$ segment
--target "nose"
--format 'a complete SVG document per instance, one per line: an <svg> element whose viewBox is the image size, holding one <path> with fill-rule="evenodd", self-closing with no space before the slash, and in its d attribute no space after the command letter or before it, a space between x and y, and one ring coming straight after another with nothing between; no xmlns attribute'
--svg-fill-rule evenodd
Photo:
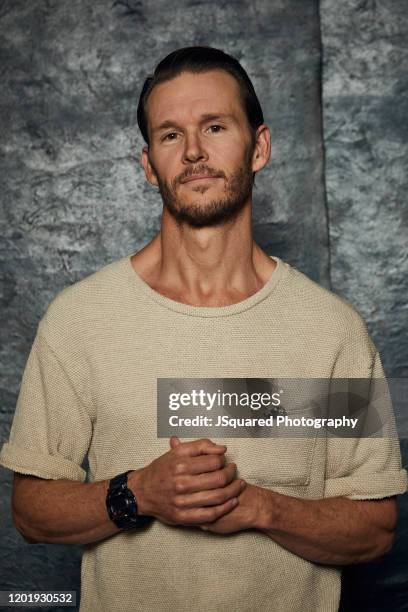
<svg viewBox="0 0 408 612"><path fill-rule="evenodd" d="M194 163L199 161L203 161L208 159L208 155L204 147L201 139L199 133L195 132L186 133L185 138L185 144L183 154L183 161L186 163Z"/></svg>

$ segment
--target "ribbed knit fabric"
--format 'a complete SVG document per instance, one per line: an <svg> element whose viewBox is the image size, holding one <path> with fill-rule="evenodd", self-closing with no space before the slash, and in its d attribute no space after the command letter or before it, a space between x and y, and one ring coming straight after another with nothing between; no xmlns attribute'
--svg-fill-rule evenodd
<svg viewBox="0 0 408 612"><path fill-rule="evenodd" d="M60 292L51 302L39 325L25 369L9 441L1 448L0 463L11 470L48 479L86 480L82 462L88 453L90 482L109 478L126 470L142 467L169 450L169 440L156 438L156 386L158 377L331 378L384 377L380 357L359 314L349 303L322 287L276 256L277 267L262 289L239 303L222 307L196 307L171 300L154 290L134 271L128 254ZM192 528L169 526L156 521L146 529L126 531L83 548L80 612L268 612L335 612L338 608L340 589L340 568L312 563L286 550L263 533L253 530L222 536ZM250 482L288 495L311 499L342 495L356 499L373 499L406 492L408 475L402 468L397 439L323 439L318 436L310 439L241 438L217 439L228 446L227 460L237 462L239 474Z"/></svg>

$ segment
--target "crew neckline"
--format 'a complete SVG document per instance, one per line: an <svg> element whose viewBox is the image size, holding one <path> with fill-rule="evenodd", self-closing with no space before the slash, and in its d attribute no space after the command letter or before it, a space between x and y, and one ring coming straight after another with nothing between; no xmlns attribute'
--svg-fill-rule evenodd
<svg viewBox="0 0 408 612"><path fill-rule="evenodd" d="M196 306L176 301L163 295L151 288L149 284L145 282L132 266L131 258L137 251L123 257L121 261L127 277L134 286L159 305L171 310L190 316L209 317L220 317L227 316L242 312L251 308L266 298L278 284L287 268L288 264L276 256L268 256L275 261L277 265L269 279L262 288L247 298L233 304L215 307L207 306Z"/></svg>

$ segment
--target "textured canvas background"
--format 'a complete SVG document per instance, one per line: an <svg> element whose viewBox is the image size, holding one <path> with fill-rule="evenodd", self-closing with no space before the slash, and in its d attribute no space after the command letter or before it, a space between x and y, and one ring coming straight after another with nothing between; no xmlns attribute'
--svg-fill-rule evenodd
<svg viewBox="0 0 408 612"><path fill-rule="evenodd" d="M331 288L354 304L367 322L380 353L388 376L406 378L408 374L407 308L408 304L408 208L407 198L408 176L408 81L405 67L408 62L408 17L406 1L343 0L341 6L334 0L321 0L320 9L323 49L323 103L325 158L325 181L327 196ZM392 552L385 559L356 568L349 567L344 571L343 612L350 610L408 610L408 493L399 498L400 511L396 543ZM408 440L401 440L404 466L408 465Z"/></svg>
<svg viewBox="0 0 408 612"><path fill-rule="evenodd" d="M174 49L191 44L207 44L224 49L238 58L251 76L273 134L273 160L257 177L254 195L254 238L267 252L284 258L321 284L346 297L363 315L379 348L388 376L408 376L407 315L407 138L408 82L406 76L408 19L404 0L345 0L341 3L329 0L273 0L221 2L185 0L172 4L163 0L72 0L69 4L52 0L1 0L0 5L0 69L1 257L0 445L8 436L23 370L39 319L56 292L149 241L158 231L162 204L157 193L147 184L138 161L142 142L136 123L137 100L143 80L159 60ZM1 588L79 589L79 548L59 545L27 545L12 526L10 512L11 473L1 469L0 536L3 553L0 563ZM385 560L345 570L343 610L408 610L408 572L406 566L408 495L402 496L397 544ZM404 463L408 465L408 441L402 440Z"/></svg>

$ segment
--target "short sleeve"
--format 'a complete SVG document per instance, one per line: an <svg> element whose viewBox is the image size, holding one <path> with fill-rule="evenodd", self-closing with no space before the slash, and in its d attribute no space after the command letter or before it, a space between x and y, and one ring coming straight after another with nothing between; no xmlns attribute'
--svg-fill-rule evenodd
<svg viewBox="0 0 408 612"><path fill-rule="evenodd" d="M365 328L362 329L352 340L344 345L335 368L335 376L366 379L370 388L380 389L380 397L375 393L370 393L367 414L376 409L382 424L381 434L351 438L331 437L327 439L327 454L324 497L344 496L353 499L379 499L405 493L408 487L407 472L402 468L400 449L392 406L392 402L380 357Z"/></svg>
<svg viewBox="0 0 408 612"><path fill-rule="evenodd" d="M24 371L9 439L3 446L0 455L0 464L14 471L47 479L64 479L86 481L86 472L81 466L88 450L92 434L92 420L80 394L79 384L46 340L42 322L40 322Z"/></svg>

